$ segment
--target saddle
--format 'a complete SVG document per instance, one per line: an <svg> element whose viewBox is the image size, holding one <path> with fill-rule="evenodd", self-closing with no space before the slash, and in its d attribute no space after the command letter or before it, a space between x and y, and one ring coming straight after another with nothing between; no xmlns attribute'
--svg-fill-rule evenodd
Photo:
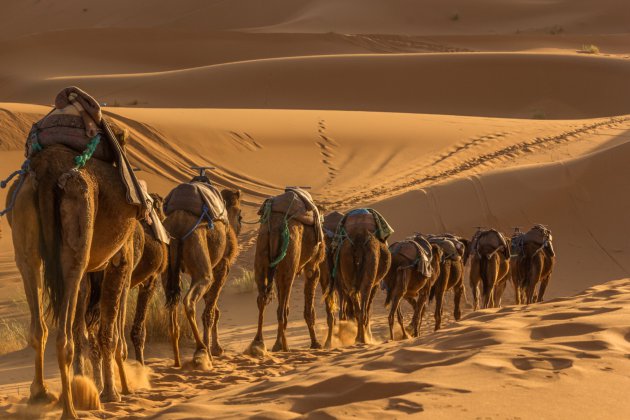
<svg viewBox="0 0 630 420"><path fill-rule="evenodd" d="M470 247L471 251L476 253L479 257L480 255L479 246L482 238L487 237L494 236L494 243L491 244L495 250L501 247L503 248L503 254L506 259L510 259L510 247L504 235L498 231L494 229L488 229L486 230L480 230L476 231L472 238Z"/></svg>
<svg viewBox="0 0 630 420"><path fill-rule="evenodd" d="M319 210L315 204L311 195L306 191L300 188L287 188L283 194L266 199L258 211L258 215L263 216L267 211L284 214L288 218L296 220L307 226L312 226L315 230L318 243L323 240L322 223Z"/></svg>
<svg viewBox="0 0 630 420"><path fill-rule="evenodd" d="M381 214L373 209L367 209L363 208L352 210L346 214L339 224L339 229L343 228L347 234L351 234L354 232L358 232L366 230L372 233L382 242L386 242L389 237L394 231ZM337 235L341 234L338 230Z"/></svg>
<svg viewBox="0 0 630 420"><path fill-rule="evenodd" d="M89 142L99 134L101 139L91 157L92 158L115 164L118 169L122 181L126 188L128 203L139 207L140 218L148 217L147 213L150 206L150 197L142 189L136 177L123 149L107 121L103 118L100 106L96 100L87 93L76 87L68 87L59 92L55 100L55 106L51 112L32 126L25 144L25 154L28 159L43 148L56 144L64 145L80 155L87 149Z"/></svg>
<svg viewBox="0 0 630 420"><path fill-rule="evenodd" d="M220 221L228 225L228 220L226 206L222 196L217 188L210 184L203 182L195 182L184 183L174 188L167 196L164 201L165 215L169 215L175 211L180 210L186 211L196 216L201 217L206 211L212 221Z"/></svg>
<svg viewBox="0 0 630 420"><path fill-rule="evenodd" d="M150 220L145 222L150 225L154 238L168 245L170 242L170 234L168 233L154 207L154 201L148 193L148 189L146 181L142 180L138 180L140 185L149 198L151 206L150 207Z"/></svg>
<svg viewBox="0 0 630 420"><path fill-rule="evenodd" d="M324 232L327 237L332 239L335 235L335 233L339 224L344 217L343 213L336 211L329 213L324 217L323 222L323 228Z"/></svg>
<svg viewBox="0 0 630 420"><path fill-rule="evenodd" d="M542 225L536 225L528 231L524 233L520 232L513 235L511 239L511 256L514 257L524 254L524 247L528 244L532 244L540 249L543 249L550 256L555 256L555 252L553 248L551 231L546 227Z"/></svg>
<svg viewBox="0 0 630 420"><path fill-rule="evenodd" d="M428 235L428 241L432 244L436 244L442 249L443 253L443 260L449 260L458 261L462 259L464 255L465 251L465 246L455 235L449 234L445 234L441 235Z"/></svg>
<svg viewBox="0 0 630 420"><path fill-rule="evenodd" d="M401 255L411 262L418 272L425 277L430 277L432 274L431 260L432 256L432 252L429 243L428 251L415 240L407 240L394 243L388 248L393 255Z"/></svg>

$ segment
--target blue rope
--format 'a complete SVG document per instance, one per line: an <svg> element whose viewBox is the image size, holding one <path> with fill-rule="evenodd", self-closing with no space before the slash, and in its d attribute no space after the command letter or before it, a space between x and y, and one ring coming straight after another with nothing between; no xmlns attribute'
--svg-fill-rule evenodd
<svg viewBox="0 0 630 420"><path fill-rule="evenodd" d="M204 220L204 219L207 220L209 229L214 229L214 225L211 216L210 216L208 207L205 204L202 208L202 213L200 217L197 221L193 228L185 235L181 238L182 241L188 238L201 224Z"/></svg>
<svg viewBox="0 0 630 420"><path fill-rule="evenodd" d="M15 176L20 175L19 181L17 186L12 195L8 207L0 212L0 217L11 211L14 207L17 194L21 188L25 179L24 175L26 174L29 168L30 163L30 159L26 159L22 165L20 170L14 172L7 178L1 182L0 181L0 186L2 189L6 188L8 184Z"/></svg>

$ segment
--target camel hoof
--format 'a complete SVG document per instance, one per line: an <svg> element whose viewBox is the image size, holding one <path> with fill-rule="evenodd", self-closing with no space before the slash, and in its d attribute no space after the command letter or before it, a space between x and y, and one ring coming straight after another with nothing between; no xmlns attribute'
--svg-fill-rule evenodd
<svg viewBox="0 0 630 420"><path fill-rule="evenodd" d="M116 390L112 390L107 392L103 391L100 395L100 399L102 403L119 402L121 401L121 396Z"/></svg>
<svg viewBox="0 0 630 420"><path fill-rule="evenodd" d="M327 340L324 346L325 349L331 349L332 347L332 345L331 340Z"/></svg>
<svg viewBox="0 0 630 420"><path fill-rule="evenodd" d="M223 355L224 353L224 351L222 347L218 345L216 345L212 347L211 352L212 356L218 357Z"/></svg>
<svg viewBox="0 0 630 420"><path fill-rule="evenodd" d="M263 357L267 354L267 350L264 341L260 340L254 340L250 345L246 351L247 354L252 356L255 357Z"/></svg>
<svg viewBox="0 0 630 420"><path fill-rule="evenodd" d="M322 345L319 342L315 341L317 342L312 342L310 348L313 349L322 349Z"/></svg>
<svg viewBox="0 0 630 420"><path fill-rule="evenodd" d="M208 370L212 369L212 361L206 349L202 349L196 351L193 358L193 364L195 369L204 370Z"/></svg>
<svg viewBox="0 0 630 420"><path fill-rule="evenodd" d="M61 416L61 419L78 419L80 418L74 410L66 411L65 408Z"/></svg>
<svg viewBox="0 0 630 420"><path fill-rule="evenodd" d="M33 394L29 398L28 403L35 405L41 405L39 404L46 405L52 403L58 402L58 396L54 393L49 391L45 388Z"/></svg>
<svg viewBox="0 0 630 420"><path fill-rule="evenodd" d="M272 352L288 352L289 350L288 348L284 349L281 343L282 342L276 342L272 348Z"/></svg>

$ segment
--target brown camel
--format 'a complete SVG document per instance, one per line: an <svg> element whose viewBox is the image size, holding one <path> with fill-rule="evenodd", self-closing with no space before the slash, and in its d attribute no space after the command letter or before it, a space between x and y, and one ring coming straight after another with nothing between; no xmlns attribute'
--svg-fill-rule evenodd
<svg viewBox="0 0 630 420"><path fill-rule="evenodd" d="M181 366L179 347L179 330L177 310L181 293L181 273L189 273L191 280L190 287L183 299L184 309L196 342L196 348L193 360L196 366L204 366L212 362L212 356L218 356L224 353L218 338L218 324L220 313L217 302L228 275L230 268L238 254L238 236L241 230L241 208L240 203L241 191L225 189L220 192L227 214L226 219L216 218L210 222L186 210L176 210L168 212L164 225L173 238L169 246L169 265L165 289L171 323L170 327L174 356L174 366ZM203 338L200 334L196 318L196 305L203 296L205 303L205 308L202 316L203 324ZM204 184L210 184L209 180L196 177L193 181L200 181ZM210 344L210 330L212 330L212 348Z"/></svg>
<svg viewBox="0 0 630 420"><path fill-rule="evenodd" d="M257 304L259 312L257 333L250 346L250 352L257 355L263 354L266 350L263 335L264 309L271 302L273 286L275 281L278 300L277 317L278 323L277 338L271 351L289 351L286 335L289 311L289 299L295 278L300 272L305 274L304 294L305 298L304 315L311 339L311 348L322 348L315 334L315 311L314 306L315 292L320 276L320 265L325 257L325 245L318 211L309 194L300 189L288 188L284 193L266 200L259 212L261 219L257 240L254 266L255 278L258 288Z"/></svg>
<svg viewBox="0 0 630 420"><path fill-rule="evenodd" d="M431 288L439 276L442 251L440 247L435 244L430 244L424 236L417 234L411 239L394 243L389 247L392 258L391 266L383 282L387 295L385 304L390 306L389 318L390 338L394 341L394 316L396 315L402 331L402 338L407 339L408 335L404 325L400 303L404 297L414 309L411 325L413 337L418 337L420 326L429 297Z"/></svg>
<svg viewBox="0 0 630 420"><path fill-rule="evenodd" d="M457 321L461 318L461 298L464 293L463 272L464 274L464 263L463 258L469 245L468 240L449 234L444 235L430 235L429 238L430 243L438 245L441 249L443 254L440 266L440 273L430 292L430 301L435 298L436 302L435 311L435 331L439 330L441 326L444 296L447 290L454 289L454 316Z"/></svg>
<svg viewBox="0 0 630 420"><path fill-rule="evenodd" d="M86 272L105 270L101 312L102 326L99 332L99 343L103 353L104 387L101 397L103 401L120 401L120 396L115 388L112 360L116 348L114 340L116 324L122 291L131 274L131 245L129 239L133 231L138 208L127 203L125 186L121 182L118 169L105 161L90 159L82 169L74 171L76 152L62 145L49 145L34 155L30 164L31 172L26 175L22 187L16 197L11 218L16 263L22 275L31 314L31 342L37 353L35 378L31 387L31 400L45 400L51 398L43 381L43 351L47 335L42 313L42 284L47 288L54 319L58 322L57 355L61 374L63 417L77 418L70 388L71 375L70 368L73 359L74 347L72 329L80 283ZM122 363L122 353L116 350L116 361ZM122 374L121 382L125 383L126 379Z"/></svg>
<svg viewBox="0 0 630 420"><path fill-rule="evenodd" d="M133 235L133 269L129 288L139 287L136 309L131 335L137 361L144 365L144 345L146 337L146 330L145 321L149 303L153 295L158 278L166 269L168 261L168 249L166 244L156 237L151 225L144 221L137 221ZM93 376L97 389L102 389L101 356L97 341L97 330L100 324L99 320L100 314L99 307L103 273L89 273L89 281L83 282L80 292L75 320L74 334L75 342L74 374L84 375L82 353L89 345L89 354L91 362ZM121 308L119 312L117 333L125 331L126 292L121 299ZM161 222L165 217L162 209L163 199L157 194L150 194L153 201L153 209ZM117 338L118 345L122 347L123 359L127 357L127 348L124 334L118 333ZM78 315L85 313L84 318Z"/></svg>
<svg viewBox="0 0 630 420"><path fill-rule="evenodd" d="M479 310L479 289L481 284L482 308L488 308L498 306L506 283L509 270L510 251L509 246L504 236L499 232L493 229L478 230L473 237L471 241L471 245L464 256L464 265L470 257L470 269L469 280L473 295L474 305L474 310Z"/></svg>
<svg viewBox="0 0 630 420"><path fill-rule="evenodd" d="M556 259L552 243L552 233L546 226L538 224L534 226L527 232L513 236L511 241L513 258L511 264L513 280L516 287L516 304L529 304L542 301L554 267ZM536 285L540 283L539 289L536 293Z"/></svg>
<svg viewBox="0 0 630 420"><path fill-rule="evenodd" d="M369 335L371 306L379 283L386 275L391 265L391 256L385 241L376 236L381 234L381 225L377 221L374 210L368 209L357 209L348 213L340 224L341 242L337 244L339 256L340 280L344 292L351 300L357 321L357 335L355 341L359 343L366 343L366 336Z"/></svg>

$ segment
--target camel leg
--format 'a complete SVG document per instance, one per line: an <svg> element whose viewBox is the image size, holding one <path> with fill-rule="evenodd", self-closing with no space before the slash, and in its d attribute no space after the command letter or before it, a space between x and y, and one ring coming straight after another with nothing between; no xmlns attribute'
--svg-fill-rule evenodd
<svg viewBox="0 0 630 420"><path fill-rule="evenodd" d="M461 298L463 294L464 290L464 284L460 282L460 285L455 288L454 301L454 316L455 320L459 321L461 318Z"/></svg>
<svg viewBox="0 0 630 420"><path fill-rule="evenodd" d="M376 293L378 289L378 286L373 286L370 292L369 299L367 305L367 309L365 317L365 321L366 333L370 340L372 339L371 320L371 309Z"/></svg>
<svg viewBox="0 0 630 420"><path fill-rule="evenodd" d="M501 307L502 297L504 293L505 289L507 285L507 279L504 279L499 282L495 288L494 295L494 299L493 299L495 308L496 307Z"/></svg>
<svg viewBox="0 0 630 420"><path fill-rule="evenodd" d="M535 289L540 277L542 269L542 265L539 258L534 257L530 259L530 265L527 271L527 275L525 279L526 289L526 300L528 305L534 303L536 298L535 295Z"/></svg>
<svg viewBox="0 0 630 420"><path fill-rule="evenodd" d="M77 305L73 328L73 336L75 348L73 367L74 375L85 375L85 366L83 354L84 350L88 347L88 343L87 330L85 320L85 315L87 308L89 296L89 285L87 280L85 277L81 283L77 300Z"/></svg>
<svg viewBox="0 0 630 420"><path fill-rule="evenodd" d="M258 347L264 350L265 348L263 333L264 313L266 305L271 301L271 291L267 289L267 278L266 274L269 268L256 265L255 268L255 280L258 287L257 305L258 309L258 319L257 332L252 343L252 347Z"/></svg>
<svg viewBox="0 0 630 420"><path fill-rule="evenodd" d="M327 323L328 329L326 341L324 347L328 349L332 347L332 339L335 322L335 317L334 313L335 309L335 300L334 291L332 291L327 295L329 284L330 279L326 276L323 271L320 274L320 285L324 296L326 312L327 316Z"/></svg>
<svg viewBox="0 0 630 420"><path fill-rule="evenodd" d="M278 327L277 338L272 350L273 352L282 351L289 351L288 344L286 338L286 329L288 324L289 308L289 299L292 287L293 277L292 273L286 273L277 272L277 279L276 283L278 295L278 306L277 311Z"/></svg>
<svg viewBox="0 0 630 420"><path fill-rule="evenodd" d="M479 285L481 281L481 278L479 274L479 262L476 257L472 257L471 266L469 276L469 283L472 291L473 299L473 310L475 311L479 310Z"/></svg>
<svg viewBox="0 0 630 420"><path fill-rule="evenodd" d="M170 332L173 351L174 363L174 367L181 367L181 361L179 348L180 330L178 318L178 304L176 304L171 308L169 310Z"/></svg>
<svg viewBox="0 0 630 420"><path fill-rule="evenodd" d="M133 324L131 331L131 339L134 346L135 358L140 364L144 365L144 349L146 337L146 318L150 301L153 296L157 283L157 276L153 276L144 283L139 285L136 309Z"/></svg>
<svg viewBox="0 0 630 420"><path fill-rule="evenodd" d="M418 337L419 333L419 325L421 321L420 316L421 306L420 308L421 303L421 299L423 298L422 290L419 296L416 301L412 298L406 298L407 302L412 306L413 310L413 316L411 322L409 326L412 332L412 337Z"/></svg>
<svg viewBox="0 0 630 420"><path fill-rule="evenodd" d="M102 354L98 338L99 323L98 322L88 330L89 356L92 368L92 372L93 380L98 391L103 392L102 358Z"/></svg>
<svg viewBox="0 0 630 420"><path fill-rule="evenodd" d="M308 328L311 341L310 349L320 349L322 346L317 339L315 331L315 325L316 317L314 304L315 298L315 293L319 279L320 274L319 267L315 266L307 266L305 269L305 275L306 279L304 287L304 317Z"/></svg>
<svg viewBox="0 0 630 420"><path fill-rule="evenodd" d="M123 392L128 391L122 363L123 351L120 337L125 331L119 331L121 323L119 316L121 311L122 298L126 296L125 289L128 289L132 267L132 258L131 243L127 242L111 260L105 272L105 276L103 280L100 307L100 315L99 339L102 356L103 390L101 394L101 400L105 402L120 401L120 396L115 387L112 359L117 363L123 387Z"/></svg>
<svg viewBox="0 0 630 420"><path fill-rule="evenodd" d="M441 328L441 323L443 311L443 306L444 296L446 292L448 285L448 281L450 277L450 272L451 268L450 265L445 264L441 271L440 276L435 286L435 297L436 301L434 319L435 317L435 332Z"/></svg>
<svg viewBox="0 0 630 420"><path fill-rule="evenodd" d="M358 293L355 293L350 297L353 308L353 312L354 312L357 325L357 334L355 340L356 343L365 343L365 335L363 317L363 311L361 307L361 301L360 297Z"/></svg>
<svg viewBox="0 0 630 420"><path fill-rule="evenodd" d="M226 281L229 270L229 263L227 259L222 259L213 270L214 281L208 291L204 296L205 304L206 304L202 318L204 327L204 343L207 348L211 348L211 352L212 356L219 356L223 354L223 350L218 341L218 321L216 317L218 309L218 299L222 289ZM212 329L212 347L210 347L210 329Z"/></svg>
<svg viewBox="0 0 630 420"><path fill-rule="evenodd" d="M537 302L543 302L543 297L550 279L550 276L546 276L541 280L540 284L537 298Z"/></svg>
<svg viewBox="0 0 630 420"><path fill-rule="evenodd" d="M399 310L400 302L402 298L399 288L398 282L395 287L394 291L392 291L392 299L390 305L390 309L388 317L388 321L390 334L390 339L394 342L394 318L397 311ZM404 331L404 325L400 324L403 331Z"/></svg>
<svg viewBox="0 0 630 420"><path fill-rule="evenodd" d="M397 314L398 322L401 328L402 332L402 340L410 338L404 326L404 319L401 306L399 301L399 304L397 310Z"/></svg>

